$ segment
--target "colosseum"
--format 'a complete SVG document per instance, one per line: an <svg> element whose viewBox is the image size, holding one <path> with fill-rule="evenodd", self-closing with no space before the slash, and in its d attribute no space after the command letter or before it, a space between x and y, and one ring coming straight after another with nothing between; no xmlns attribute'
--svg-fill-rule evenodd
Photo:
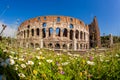
<svg viewBox="0 0 120 80"><path fill-rule="evenodd" d="M100 47L101 45L100 37L100 33L96 17L94 17L93 22L90 24L86 24L82 21L72 17L64 16L38 16L40 17L33 18L25 21L18 27L17 36L17 41L20 47L27 47L38 48L36 47L43 48L61 49L72 50L85 50L96 47Z"/></svg>

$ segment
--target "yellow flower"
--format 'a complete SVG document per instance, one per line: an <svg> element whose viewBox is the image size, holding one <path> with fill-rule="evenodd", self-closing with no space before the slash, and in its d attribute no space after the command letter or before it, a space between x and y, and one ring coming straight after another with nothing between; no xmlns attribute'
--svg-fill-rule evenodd
<svg viewBox="0 0 120 80"><path fill-rule="evenodd" d="M85 64L85 60L83 58L82 63Z"/></svg>
<svg viewBox="0 0 120 80"><path fill-rule="evenodd" d="M63 70L63 68L59 66L58 69L59 70Z"/></svg>
<svg viewBox="0 0 120 80"><path fill-rule="evenodd" d="M38 72L35 70L33 70L33 74L37 75Z"/></svg>
<svg viewBox="0 0 120 80"><path fill-rule="evenodd" d="M79 73L80 77L82 76L82 72Z"/></svg>
<svg viewBox="0 0 120 80"><path fill-rule="evenodd" d="M42 74L42 77L45 78L46 76L46 74Z"/></svg>

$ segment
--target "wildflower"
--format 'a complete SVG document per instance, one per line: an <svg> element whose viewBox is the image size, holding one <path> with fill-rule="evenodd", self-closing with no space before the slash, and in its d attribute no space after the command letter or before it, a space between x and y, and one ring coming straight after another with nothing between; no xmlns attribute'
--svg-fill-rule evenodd
<svg viewBox="0 0 120 80"><path fill-rule="evenodd" d="M18 63L17 65L16 63L15 68L14 70L18 70Z"/></svg>
<svg viewBox="0 0 120 80"><path fill-rule="evenodd" d="M119 57L119 55L117 54L114 56Z"/></svg>
<svg viewBox="0 0 120 80"><path fill-rule="evenodd" d="M15 52L11 51L10 52L11 54L15 54Z"/></svg>
<svg viewBox="0 0 120 80"><path fill-rule="evenodd" d="M9 55L9 58L13 59L13 56Z"/></svg>
<svg viewBox="0 0 120 80"><path fill-rule="evenodd" d="M36 56L37 59L40 59L40 56Z"/></svg>
<svg viewBox="0 0 120 80"><path fill-rule="evenodd" d="M40 59L45 59L45 57L40 56Z"/></svg>
<svg viewBox="0 0 120 80"><path fill-rule="evenodd" d="M19 59L16 57L14 57L14 59Z"/></svg>
<svg viewBox="0 0 120 80"><path fill-rule="evenodd" d="M20 61L24 61L24 58L19 58L18 60Z"/></svg>
<svg viewBox="0 0 120 80"><path fill-rule="evenodd" d="M45 60L49 63L53 62L53 60L49 60L51 59L47 60Z"/></svg>
<svg viewBox="0 0 120 80"><path fill-rule="evenodd" d="M62 70L64 69L60 66L59 65L58 70Z"/></svg>
<svg viewBox="0 0 120 80"><path fill-rule="evenodd" d="M79 57L81 55L75 54L72 55L75 57Z"/></svg>
<svg viewBox="0 0 120 80"><path fill-rule="evenodd" d="M82 76L82 72L79 73L80 77Z"/></svg>
<svg viewBox="0 0 120 80"><path fill-rule="evenodd" d="M85 60L83 58L82 63L85 64Z"/></svg>
<svg viewBox="0 0 120 80"><path fill-rule="evenodd" d="M87 61L87 64L91 65L95 65L95 63L91 61Z"/></svg>
<svg viewBox="0 0 120 80"><path fill-rule="evenodd" d="M24 54L28 54L26 51Z"/></svg>
<svg viewBox="0 0 120 80"><path fill-rule="evenodd" d="M40 54L42 54L41 50L39 53Z"/></svg>
<svg viewBox="0 0 120 80"><path fill-rule="evenodd" d="M61 71L58 72L61 74L65 74L65 72L61 70Z"/></svg>
<svg viewBox="0 0 120 80"><path fill-rule="evenodd" d="M104 59L100 58L100 61L103 62L103 60Z"/></svg>
<svg viewBox="0 0 120 80"><path fill-rule="evenodd" d="M70 62L66 62L62 63L62 65L68 65L69 63Z"/></svg>
<svg viewBox="0 0 120 80"><path fill-rule="evenodd" d="M10 65L14 65L15 63L16 62L12 59L10 59Z"/></svg>
<svg viewBox="0 0 120 80"><path fill-rule="evenodd" d="M18 75L19 77L24 78L25 76L23 73L19 73Z"/></svg>
<svg viewBox="0 0 120 80"><path fill-rule="evenodd" d="M42 78L43 76L45 79L46 75L47 74L42 74Z"/></svg>
<svg viewBox="0 0 120 80"><path fill-rule="evenodd" d="M36 50L40 50L40 48L36 48Z"/></svg>
<svg viewBox="0 0 120 80"><path fill-rule="evenodd" d="M25 64L21 64L22 69L23 68L26 68L26 65Z"/></svg>
<svg viewBox="0 0 120 80"><path fill-rule="evenodd" d="M109 60L105 60L105 62L109 62Z"/></svg>
<svg viewBox="0 0 120 80"><path fill-rule="evenodd" d="M6 49L2 51L5 53L7 53L9 51Z"/></svg>
<svg viewBox="0 0 120 80"><path fill-rule="evenodd" d="M33 70L33 74L37 75L38 72L35 70Z"/></svg>
<svg viewBox="0 0 120 80"><path fill-rule="evenodd" d="M40 65L41 65L41 62L37 63Z"/></svg>
<svg viewBox="0 0 120 80"><path fill-rule="evenodd" d="M91 57L90 55L89 60L92 61L93 59L92 55Z"/></svg>
<svg viewBox="0 0 120 80"><path fill-rule="evenodd" d="M34 65L34 62L33 61L29 61L25 64L30 65Z"/></svg>

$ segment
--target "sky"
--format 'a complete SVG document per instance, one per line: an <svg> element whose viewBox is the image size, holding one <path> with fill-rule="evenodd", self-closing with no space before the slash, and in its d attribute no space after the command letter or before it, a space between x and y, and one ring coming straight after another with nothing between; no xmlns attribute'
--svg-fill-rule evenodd
<svg viewBox="0 0 120 80"><path fill-rule="evenodd" d="M100 30L101 36L102 36L104 32L107 36L109 34L118 35L116 36L120 35L120 0L0 0L0 32L2 27L1 24L6 24L7 26L6 30L4 31L3 35L8 36L14 36L19 25L26 20L39 16L54 15L68 16L76 18L83 21L86 24L90 24L95 16L97 17L98 23Z"/></svg>

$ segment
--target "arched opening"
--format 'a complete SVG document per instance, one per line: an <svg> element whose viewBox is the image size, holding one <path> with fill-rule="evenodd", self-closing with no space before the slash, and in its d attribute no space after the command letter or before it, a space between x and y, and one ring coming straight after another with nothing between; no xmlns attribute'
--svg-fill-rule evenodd
<svg viewBox="0 0 120 80"><path fill-rule="evenodd" d="M80 49L82 49L82 44L80 44Z"/></svg>
<svg viewBox="0 0 120 80"><path fill-rule="evenodd" d="M60 49L60 44L57 43L55 46L55 49Z"/></svg>
<svg viewBox="0 0 120 80"><path fill-rule="evenodd" d="M70 39L73 40L73 30L70 30Z"/></svg>
<svg viewBox="0 0 120 80"><path fill-rule="evenodd" d="M73 47L71 43L69 46L69 49L73 49L71 48Z"/></svg>
<svg viewBox="0 0 120 80"><path fill-rule="evenodd" d="M67 37L67 34L68 32L66 28L64 28L63 31L63 37Z"/></svg>
<svg viewBox="0 0 120 80"><path fill-rule="evenodd" d="M30 43L30 47L33 48L34 48L34 44L32 43Z"/></svg>
<svg viewBox="0 0 120 80"><path fill-rule="evenodd" d="M60 38L60 28L56 28L56 36L59 36Z"/></svg>
<svg viewBox="0 0 120 80"><path fill-rule="evenodd" d="M29 37L29 30L27 30L27 37Z"/></svg>
<svg viewBox="0 0 120 80"><path fill-rule="evenodd" d="M49 48L53 48L53 47L52 43L49 43L48 46Z"/></svg>
<svg viewBox="0 0 120 80"><path fill-rule="evenodd" d="M48 24L44 23L42 25L43 27L47 27L45 26Z"/></svg>
<svg viewBox="0 0 120 80"><path fill-rule="evenodd" d="M44 42L43 43L43 48L47 47L46 46Z"/></svg>
<svg viewBox="0 0 120 80"><path fill-rule="evenodd" d="M35 48L39 48L40 47L38 43L36 43L35 46Z"/></svg>
<svg viewBox="0 0 120 80"><path fill-rule="evenodd" d="M46 16L45 15L44 20L46 20Z"/></svg>
<svg viewBox="0 0 120 80"><path fill-rule="evenodd" d="M41 37L45 38L46 36L46 29L44 27L42 30L42 34L43 36Z"/></svg>
<svg viewBox="0 0 120 80"><path fill-rule="evenodd" d="M54 30L52 29L54 28L49 28L49 37L52 35Z"/></svg>
<svg viewBox="0 0 120 80"><path fill-rule="evenodd" d="M76 30L76 34L75 35L76 39L79 39L79 32L80 31Z"/></svg>
<svg viewBox="0 0 120 80"><path fill-rule="evenodd" d="M67 45L65 44L63 44L63 49L67 49Z"/></svg>
<svg viewBox="0 0 120 80"><path fill-rule="evenodd" d="M60 22L60 17L57 17L57 22Z"/></svg>
<svg viewBox="0 0 120 80"><path fill-rule="evenodd" d="M76 43L77 49L79 49L78 43Z"/></svg>
<svg viewBox="0 0 120 80"><path fill-rule="evenodd" d="M38 27L36 30L36 35L39 36L40 32Z"/></svg>
<svg viewBox="0 0 120 80"><path fill-rule="evenodd" d="M34 29L31 30L32 36L34 36Z"/></svg>
<svg viewBox="0 0 120 80"><path fill-rule="evenodd" d="M83 32L81 30L80 34L80 38L82 41L83 36Z"/></svg>
<svg viewBox="0 0 120 80"><path fill-rule="evenodd" d="M73 24L70 24L69 28L71 29L74 28Z"/></svg>

